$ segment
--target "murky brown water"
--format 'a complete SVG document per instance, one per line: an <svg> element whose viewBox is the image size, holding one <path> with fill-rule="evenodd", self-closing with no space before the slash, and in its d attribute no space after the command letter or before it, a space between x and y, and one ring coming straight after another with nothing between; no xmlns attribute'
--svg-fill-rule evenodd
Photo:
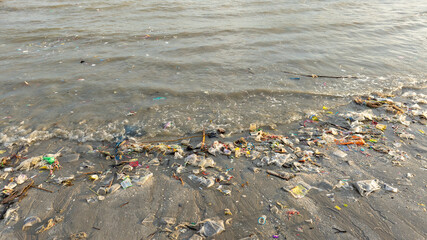
<svg viewBox="0 0 427 240"><path fill-rule="evenodd" d="M261 1L257 0L215 1L51 1L47 0L31 1L3 0L0 4L0 133L0 142L7 145L13 141L56 136L81 140L108 139L121 134L158 136L179 135L196 131L212 123L234 129L248 126L250 122L265 123L285 123L327 106L347 103L352 95L395 89L406 85L426 85L427 35L427 0L366 1ZM341 79L299 77L282 71L334 76L358 75L358 79Z"/></svg>

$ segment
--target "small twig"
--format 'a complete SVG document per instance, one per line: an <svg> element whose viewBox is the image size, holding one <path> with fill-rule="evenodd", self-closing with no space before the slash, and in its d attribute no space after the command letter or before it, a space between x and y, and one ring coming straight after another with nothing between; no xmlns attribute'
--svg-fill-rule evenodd
<svg viewBox="0 0 427 240"><path fill-rule="evenodd" d="M127 203L123 203L121 206L120 204L120 208L128 204L129 204L129 202L125 202Z"/></svg>
<svg viewBox="0 0 427 240"><path fill-rule="evenodd" d="M98 196L100 195L91 188L89 186L88 189L94 193Z"/></svg>
<svg viewBox="0 0 427 240"><path fill-rule="evenodd" d="M345 230L341 230L337 228L333 227L331 228L336 231L334 232L335 234L340 233L347 233L347 231Z"/></svg>
<svg viewBox="0 0 427 240"><path fill-rule="evenodd" d="M96 227L92 227L92 228L97 230L101 230L101 229Z"/></svg>
<svg viewBox="0 0 427 240"><path fill-rule="evenodd" d="M161 229L157 229L156 231L147 236L147 240L151 240L155 234L159 232Z"/></svg>
<svg viewBox="0 0 427 240"><path fill-rule="evenodd" d="M29 187L41 190L48 192L53 193L53 191L39 187L35 186L31 186Z"/></svg>
<svg viewBox="0 0 427 240"><path fill-rule="evenodd" d="M112 185L114 180L115 180L116 174L116 172L114 172L113 177L109 184L108 188L111 188Z"/></svg>

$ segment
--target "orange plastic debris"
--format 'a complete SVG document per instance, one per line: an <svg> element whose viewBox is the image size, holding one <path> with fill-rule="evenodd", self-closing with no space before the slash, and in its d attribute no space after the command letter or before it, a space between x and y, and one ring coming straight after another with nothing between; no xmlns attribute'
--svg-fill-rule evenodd
<svg viewBox="0 0 427 240"><path fill-rule="evenodd" d="M335 143L338 145L349 145L353 144L360 145L364 145L365 143L365 141L361 138L363 137L357 136L352 136L352 140L344 139L335 139Z"/></svg>

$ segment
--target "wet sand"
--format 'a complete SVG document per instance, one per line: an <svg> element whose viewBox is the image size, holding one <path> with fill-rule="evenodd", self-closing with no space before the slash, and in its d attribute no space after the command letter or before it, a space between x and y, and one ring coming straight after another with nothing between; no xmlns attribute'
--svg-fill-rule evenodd
<svg viewBox="0 0 427 240"><path fill-rule="evenodd" d="M132 139L114 142L90 142L82 143L60 139L52 139L28 144L19 161L10 161L2 170L2 175L8 166L15 168L1 183L2 188L21 173L34 179L34 185L53 192L30 188L20 202L2 204L3 213L9 212L8 217L0 221L0 239L71 239L70 235L85 231L88 239L204 239L198 231L206 219L224 222L224 231L206 239L423 239L427 238L426 221L427 159L426 118L415 116L410 108L419 99L426 100L423 89L416 90L416 98L408 94L390 99L405 103L400 108L405 110L409 126L392 120L400 115L387 111L385 106L373 109L353 102L338 109L320 110L314 119L282 126L259 126L269 137L282 135L294 145L275 139L256 141L249 131L234 133L228 128L222 138L218 132L214 138L205 137L205 146L212 146L214 141L231 142L237 147L242 137L255 148L266 147L260 156L253 160L254 149L248 148L251 155L236 157L234 149L230 156L219 153L213 155L196 147L203 141L200 132L188 136L193 150L185 149L180 141L164 143L170 146L163 152L156 150L136 152L126 152L132 145L148 139ZM321 142L328 136L339 139L345 136L353 136L345 126L350 123L338 115L348 113L353 116L371 109L375 119L362 121L364 145L338 145L334 142ZM50 177L48 170L34 169L28 171L16 171L16 166L26 158L58 152L62 148L61 155L57 159L62 167L54 172L55 177ZM148 171L154 175L139 187L134 181L132 187L107 193L101 201L96 193L100 188L121 183L120 172L133 177L136 171ZM191 153L212 158L216 164L214 168L201 169L187 164L181 171L177 169ZM274 145L280 144L294 159L282 165L263 163L262 158L267 151L270 157L274 156ZM381 189L362 197L353 185L356 181L378 179ZM295 186L302 181L313 188L302 198L295 198L282 187ZM188 178L192 174L205 178L214 177L218 179L209 189ZM36 233L49 219L60 216L64 219L44 232ZM287 172L296 176L287 180L268 174L267 170ZM23 231L24 219L36 215L41 221ZM66 177L75 176L69 187L55 182L59 177ZM175 159L173 145L181 146L184 150L183 159ZM140 166L130 169L128 162L116 167L115 164L137 158ZM17 151L22 146L13 146L0 156L5 157ZM397 193L386 191L383 182L398 189ZM403 132L414 135L414 139L406 139L398 136ZM122 159L116 161L105 155L106 151L115 156L121 155ZM88 172L98 172L98 180L90 180ZM372 123L384 124L388 127L382 132ZM336 187L340 180L350 183L344 187ZM344 151L345 157L337 157L336 150ZM337 129L337 136L328 131L332 128ZM426 105L419 103L422 111L426 111ZM154 143L150 146L166 146L161 143ZM303 156L313 150L313 156ZM229 209L231 215L225 213L225 209ZM260 172L253 172L254 166ZM228 196L226 190L232 190ZM264 214L265 224L261 218Z"/></svg>

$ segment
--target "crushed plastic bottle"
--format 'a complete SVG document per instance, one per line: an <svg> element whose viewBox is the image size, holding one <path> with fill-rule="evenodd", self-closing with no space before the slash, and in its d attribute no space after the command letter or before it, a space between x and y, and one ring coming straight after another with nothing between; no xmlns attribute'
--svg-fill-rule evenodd
<svg viewBox="0 0 427 240"><path fill-rule="evenodd" d="M195 175L189 175L188 178L193 181L200 184L201 185L207 188L208 188L214 185L215 181L211 178L199 177Z"/></svg>

